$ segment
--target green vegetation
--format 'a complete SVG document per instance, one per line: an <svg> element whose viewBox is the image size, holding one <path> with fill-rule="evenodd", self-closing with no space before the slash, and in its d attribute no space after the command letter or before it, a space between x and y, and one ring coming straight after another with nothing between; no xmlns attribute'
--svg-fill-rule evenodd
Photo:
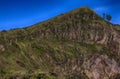
<svg viewBox="0 0 120 79"><path fill-rule="evenodd" d="M111 15L103 13L103 18L108 21L111 21L112 17Z"/></svg>
<svg viewBox="0 0 120 79"><path fill-rule="evenodd" d="M88 79L81 69L73 70L72 72L72 68L77 65L81 66L84 61L84 57L88 58L92 56L92 55L96 53L101 54L106 54L115 58L116 58L116 55L113 55L112 50L111 50L106 46L102 44L95 43L103 38L104 33L103 29L106 29L106 33L109 33L110 27L109 29L109 24L103 20L103 19L90 9L86 7L84 7L80 9L77 9L68 13L63 14L50 20L34 25L33 26L21 29L16 29L9 31L4 31L0 32L0 46L4 47L0 49L0 79L17 79L15 78L24 79ZM95 40L95 36L99 36L99 39ZM118 27L114 28L115 30L119 30ZM1 49L6 49L4 50Z"/></svg>

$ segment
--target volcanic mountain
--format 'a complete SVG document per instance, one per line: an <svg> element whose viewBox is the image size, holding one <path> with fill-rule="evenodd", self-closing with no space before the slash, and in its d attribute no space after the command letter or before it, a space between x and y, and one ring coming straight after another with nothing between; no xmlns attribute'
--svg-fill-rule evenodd
<svg viewBox="0 0 120 79"><path fill-rule="evenodd" d="M77 9L64 14L62 14L49 20L42 22L26 28L10 30L11 31L1 31L0 34L0 79L120 79L120 26L111 23L106 21L94 12L94 11L87 7L83 7L78 9Z"/></svg>

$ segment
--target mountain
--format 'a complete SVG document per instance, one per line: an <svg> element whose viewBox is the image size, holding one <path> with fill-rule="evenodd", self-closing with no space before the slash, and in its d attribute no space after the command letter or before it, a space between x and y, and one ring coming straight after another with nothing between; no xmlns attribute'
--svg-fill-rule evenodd
<svg viewBox="0 0 120 79"><path fill-rule="evenodd" d="M8 31L4 31L0 32L0 79L120 79L120 27L119 25L115 25L108 22L103 19L92 10L90 8L86 7L81 7L83 8L80 8L58 16L49 20L42 22L26 28L20 29L16 29Z"/></svg>

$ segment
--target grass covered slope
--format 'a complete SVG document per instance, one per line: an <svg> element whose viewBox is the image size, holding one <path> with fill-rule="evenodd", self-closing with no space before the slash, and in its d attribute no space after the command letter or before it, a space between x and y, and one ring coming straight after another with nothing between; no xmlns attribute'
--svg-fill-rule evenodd
<svg viewBox="0 0 120 79"><path fill-rule="evenodd" d="M109 79L107 78L117 79L118 76L119 78L120 68L119 69L120 61L119 56L120 52L120 27L117 26L109 23L105 21L99 16L97 14L87 7L82 7L82 8L74 10L70 12L63 14L52 19L32 26L27 28L11 30L12 31L4 31L0 32L0 79L97 79ZM94 73L99 75L95 76L89 73ZM102 62L100 62L96 60L100 60ZM101 64L98 67L97 64ZM96 67L94 68L92 70L92 67ZM96 68L96 72L94 71ZM114 64L109 64L112 63ZM107 71L110 70L112 71Z"/></svg>

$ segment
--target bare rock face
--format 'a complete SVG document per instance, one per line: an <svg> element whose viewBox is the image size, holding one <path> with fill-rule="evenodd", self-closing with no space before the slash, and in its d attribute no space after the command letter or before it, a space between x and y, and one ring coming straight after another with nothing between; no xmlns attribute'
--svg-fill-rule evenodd
<svg viewBox="0 0 120 79"><path fill-rule="evenodd" d="M2 45L0 45L0 51L5 51L5 47Z"/></svg>
<svg viewBox="0 0 120 79"><path fill-rule="evenodd" d="M88 60L84 62L83 66L85 74L90 78L88 79L108 79L120 73L120 66L119 68L117 63L114 59L110 59L107 55L96 55L98 54L94 55Z"/></svg>

